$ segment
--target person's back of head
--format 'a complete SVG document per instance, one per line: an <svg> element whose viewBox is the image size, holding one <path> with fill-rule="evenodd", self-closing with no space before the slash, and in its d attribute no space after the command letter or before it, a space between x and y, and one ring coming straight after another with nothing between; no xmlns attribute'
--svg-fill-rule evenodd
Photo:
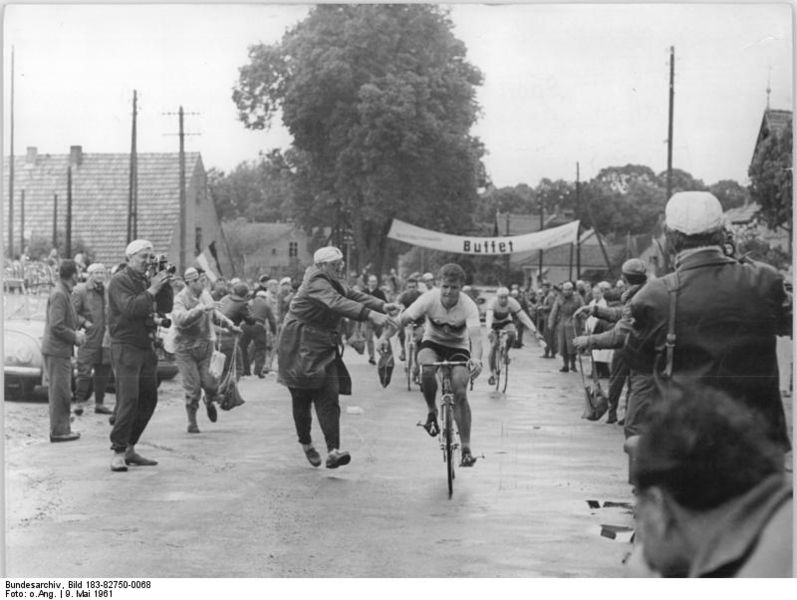
<svg viewBox="0 0 797 600"><path fill-rule="evenodd" d="M745 493L771 475L782 472L784 467L782 449L767 436L766 426L762 418L720 390L699 386L692 386L670 394L651 410L646 428L638 444L631 474L632 481L640 491L655 486L665 490L682 506L692 510L708 510Z"/></svg>

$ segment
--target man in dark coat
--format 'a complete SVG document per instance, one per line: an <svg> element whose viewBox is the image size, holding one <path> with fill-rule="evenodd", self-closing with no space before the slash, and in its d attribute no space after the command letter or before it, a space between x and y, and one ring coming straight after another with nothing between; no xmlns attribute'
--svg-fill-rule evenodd
<svg viewBox="0 0 797 600"><path fill-rule="evenodd" d="M107 296L105 287L106 273L104 265L100 263L92 263L87 269L87 279L85 283L78 284L72 292L71 300L78 318L79 326L86 330L86 343L79 348L77 354L77 378L75 395L77 404L74 414L81 415L90 394L90 387L92 383L95 400L94 412L100 414L111 414L112 410L104 405L104 398L111 372L109 347L102 347L106 332L107 310Z"/></svg>
<svg viewBox="0 0 797 600"><path fill-rule="evenodd" d="M311 406L315 404L316 412L325 440L328 452L326 468L335 468L348 464L351 458L348 452L340 451L339 419L340 413L338 394L351 394L351 381L340 354L340 335L343 318L359 321L367 320L379 327L391 321L384 311L398 310L398 305L387 303L368 294L349 288L342 278L343 256L338 248L324 247L314 253L314 265L307 268L303 280L292 301L280 335L278 358L278 381L288 387L292 396L293 415L298 439L309 462L315 467L321 466L321 457L313 446L311 438Z"/></svg>
<svg viewBox="0 0 797 600"><path fill-rule="evenodd" d="M572 342L573 338L578 334L574 312L583 305L581 295L575 292L572 282L563 282L561 295L555 300L548 319L548 329L554 332L558 349L565 363L559 371L563 372L576 371L576 360L575 349Z"/></svg>
<svg viewBox="0 0 797 600"><path fill-rule="evenodd" d="M760 413L767 420L769 436L787 451L791 448L780 391L775 336L790 334L792 318L791 303L785 290L783 277L772 267L726 255L724 248L726 237L722 209L718 200L709 192L679 192L670 199L666 207L665 233L668 247L675 253L675 272L650 282L636 294L630 305L634 326L630 336L628 357L631 368L653 373L659 398L667 388L680 388L701 384L723 390L736 400ZM671 311L675 312L673 338L667 334Z"/></svg>
<svg viewBox="0 0 797 600"><path fill-rule="evenodd" d="M231 292L222 298L220 302L220 312L231 321L236 328L240 328L243 324L250 326L256 323L249 302L249 286L244 282L237 282L233 287ZM243 375L251 374L249 367L249 357L244 344L249 344L243 335L236 346L236 334L234 328L220 332L220 351L226 355L223 379L229 369L232 361L233 351L237 347L236 364L236 381Z"/></svg>
<svg viewBox="0 0 797 600"><path fill-rule="evenodd" d="M48 390L50 425L50 442L57 442L77 440L81 434L71 431L70 418L71 390L71 359L74 345L81 346L85 341L86 337L83 331L78 330L78 318L69 298L77 280L77 265L73 260L65 259L59 267L59 279L48 299L42 347L42 354L48 382Z"/></svg>
<svg viewBox="0 0 797 600"><path fill-rule="evenodd" d="M112 362L116 378L116 397L115 418L110 437L113 453L111 470L117 472L127 471L127 466L155 466L157 462L143 457L135 451L135 446L146 427L157 405L157 356L154 345L157 330L156 313L164 314L172 312L174 295L170 283L171 275L166 269L150 274L150 268L154 257L152 244L145 240L135 240L126 247L127 267L118 271L109 282L109 314L108 323L111 341Z"/></svg>

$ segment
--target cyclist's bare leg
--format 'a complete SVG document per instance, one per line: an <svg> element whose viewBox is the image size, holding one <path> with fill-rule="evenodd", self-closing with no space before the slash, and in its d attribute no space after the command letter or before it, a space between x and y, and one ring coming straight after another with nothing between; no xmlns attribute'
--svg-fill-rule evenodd
<svg viewBox="0 0 797 600"><path fill-rule="evenodd" d="M421 387L423 395L427 405L428 412L437 414L436 401L437 387L436 370L433 368L421 368ZM438 361L437 353L429 348L424 348L419 351L417 360L420 366Z"/></svg>

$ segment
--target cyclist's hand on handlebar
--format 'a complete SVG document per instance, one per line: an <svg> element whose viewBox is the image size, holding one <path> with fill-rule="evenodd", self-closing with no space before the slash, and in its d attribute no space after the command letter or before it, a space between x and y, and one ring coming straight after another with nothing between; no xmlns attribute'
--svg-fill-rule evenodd
<svg viewBox="0 0 797 600"><path fill-rule="evenodd" d="M474 380L480 375L483 369L483 364L481 360L471 359L470 358L468 367L471 375L471 379Z"/></svg>

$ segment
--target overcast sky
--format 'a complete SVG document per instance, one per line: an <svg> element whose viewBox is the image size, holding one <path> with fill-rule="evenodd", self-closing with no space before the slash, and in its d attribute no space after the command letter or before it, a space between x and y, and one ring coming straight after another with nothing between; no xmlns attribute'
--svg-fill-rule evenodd
<svg viewBox="0 0 797 600"><path fill-rule="evenodd" d="M793 66L792 14L789 4L709 4L453 5L454 34L466 43L469 61L483 71L485 81L477 94L483 113L473 132L485 142L487 171L496 186L535 185L543 178L574 180L578 161L582 181L592 178L602 167L643 163L658 172L666 170L668 109L669 47L675 46L674 165L709 184L725 178L747 183L747 169L765 106L769 81L771 108L792 110ZM242 162L256 159L260 151L286 147L291 140L285 130L247 131L239 121L230 95L250 44L279 42L284 32L307 14L308 5L67 5L7 5L4 16L4 152L9 154L10 47L15 49L15 154L21 155L29 145L44 153L66 153L71 145L82 145L85 152L129 152L133 89L139 91L138 152L177 151L178 118L174 114L182 104L186 114L186 150L201 152L206 166L228 171Z"/></svg>

